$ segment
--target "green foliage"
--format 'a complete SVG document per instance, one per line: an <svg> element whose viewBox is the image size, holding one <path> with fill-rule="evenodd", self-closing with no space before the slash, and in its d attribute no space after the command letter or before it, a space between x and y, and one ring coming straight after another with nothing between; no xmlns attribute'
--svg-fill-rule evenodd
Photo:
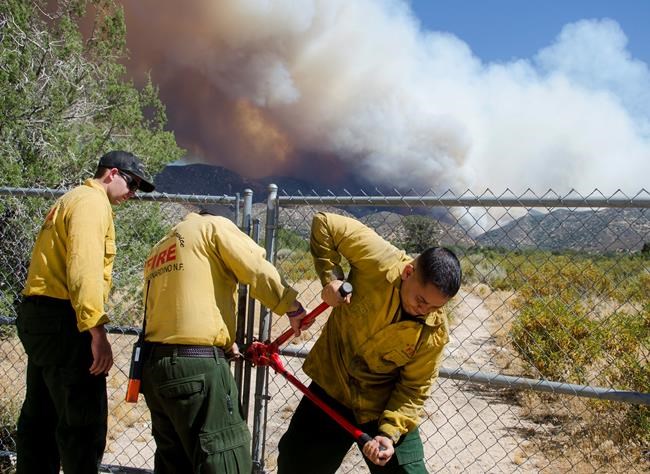
<svg viewBox="0 0 650 474"><path fill-rule="evenodd" d="M519 291L523 301L533 298L553 295L569 302L585 297L593 296L601 298L610 298L621 303L630 302L645 302L650 291L650 268L645 258L639 254L635 255L597 255L575 252L562 254L555 252L532 250L507 252L502 250L486 248L469 249L462 261L466 281L487 283L494 289Z"/></svg>
<svg viewBox="0 0 650 474"><path fill-rule="evenodd" d="M160 203L127 203L117 208L115 222L118 248L114 264L113 277L113 286L107 309L113 325L141 325L143 313L142 295L143 281L143 264L153 245L164 236L174 223L167 222L162 212Z"/></svg>
<svg viewBox="0 0 650 474"><path fill-rule="evenodd" d="M622 312L617 312L601 322L603 358L605 362L604 367L597 377L598 384L616 389L636 391L643 393L650 393L650 303L647 303L642 313L633 315ZM602 413L606 419L612 418L612 411L621 413L622 424L615 426L616 430L620 430L625 442L634 441L641 445L647 446L650 442L650 406L625 404L615 406L602 402L595 402L593 408ZM599 362L593 360L591 364Z"/></svg>
<svg viewBox="0 0 650 474"><path fill-rule="evenodd" d="M507 279L507 274L505 270L499 263L498 259L488 258L481 254L477 253L462 256L461 253L456 253L460 258L464 284L479 283L483 283L495 288L501 286L502 282Z"/></svg>
<svg viewBox="0 0 650 474"><path fill-rule="evenodd" d="M33 242L45 215L53 201L45 198L18 196L0 199L0 250L2 257L2 266L0 266L0 316L15 317L16 304L19 299L27 273Z"/></svg>
<svg viewBox="0 0 650 474"><path fill-rule="evenodd" d="M111 149L125 149L140 155L152 174L182 155L171 132L164 131L166 117L156 89L150 81L140 90L124 79L127 71L121 62L126 56L123 10L112 0L75 1L59 2L57 12L48 19L40 12L47 11L46 1L8 0L0 5L0 20L3 30L0 40L0 136L0 180L7 186L25 186L70 187L94 172L99 155ZM78 26L88 5L92 6L94 28L85 40Z"/></svg>
<svg viewBox="0 0 650 474"><path fill-rule="evenodd" d="M9 397L3 396L0 400L0 451L4 451L15 452L16 426L22 403L22 397ZM0 460L0 472L9 474L15 472L15 468L12 465L8 457L2 457Z"/></svg>
<svg viewBox="0 0 650 474"><path fill-rule="evenodd" d="M520 289L523 296L516 301L520 311L518 318L512 324L510 336L516 350L534 370L532 375L566 382L609 387L646 393L650 392L650 303L645 298L643 307L637 311L638 305L628 303L629 313L620 309L599 317L591 306L588 310L584 303L589 302L589 291L605 291L610 289L611 280L604 280L604 275L598 271L602 262L580 262L576 266L564 261L569 267L565 272L559 267L553 272L541 265L538 278L530 278L527 284ZM633 440L642 444L649 442L650 411L649 407L623 404L615 406L602 402L592 402L594 409L602 411L607 422L600 425L605 432L611 428L624 434L622 440ZM575 279L576 287L571 289L566 282L567 275ZM612 416L616 411L622 416ZM566 299L570 295L576 299Z"/></svg>
<svg viewBox="0 0 650 474"><path fill-rule="evenodd" d="M276 265L279 272L288 282L293 283L302 280L315 280L317 277L314 267L313 259L309 251L301 250L292 251L279 253Z"/></svg>
<svg viewBox="0 0 650 474"><path fill-rule="evenodd" d="M276 245L279 250L284 248L289 249L293 251L297 250L304 251L309 251L309 241L301 236L296 232L289 230L285 228L279 228L277 232L276 240L277 244Z"/></svg>
<svg viewBox="0 0 650 474"><path fill-rule="evenodd" d="M124 15L119 3L113 0L63 0L56 3L56 11L52 13L52 2L27 0L7 0L0 4L0 115L0 183L5 186L28 187L71 188L94 174L100 154L113 149L130 150L141 158L152 176L166 164L181 157L183 153L171 132L165 131L166 119L165 109L158 96L158 90L149 80L139 89L126 79L124 60L127 56ZM14 302L23 285L34 239L44 215L54 200L26 198L0 201L0 250L9 266L0 275L0 308L13 314ZM144 259L150 245L158 239L163 228L158 206L142 206L137 208L129 206L117 210L116 226L119 249L116 265L115 290L127 302L133 301L133 289L126 296L123 291L131 283L132 269ZM94 26L84 37L79 26L82 19ZM138 239L133 238L136 231L141 232ZM129 246L125 242L140 242Z"/></svg>
<svg viewBox="0 0 650 474"><path fill-rule="evenodd" d="M439 245L439 239L441 232L439 225L435 220L423 216L415 215L404 217L402 222L406 232L405 240L400 245L407 253L414 254L418 254L431 247Z"/></svg>
<svg viewBox="0 0 650 474"><path fill-rule="evenodd" d="M474 248L468 250L461 260L465 276L465 283L486 283L496 290L514 291L517 298L511 299L517 312L509 333L513 346L528 368L529 376L536 378L540 376L552 380L650 393L650 305L650 269L647 258L643 253L597 255L588 253L529 250L511 252L499 249ZM616 442L647 446L650 441L650 411L648 407L593 400L589 402L590 408L602 414L596 425L588 427L591 432L611 437L611 433L619 433Z"/></svg>
<svg viewBox="0 0 650 474"><path fill-rule="evenodd" d="M588 318L584 307L578 303L570 307L555 297L541 297L533 300L522 309L518 319L513 323L510 334L514 345L523 358L544 376L554 380L562 380L577 383L587 383L584 370L601 352L599 325Z"/></svg>

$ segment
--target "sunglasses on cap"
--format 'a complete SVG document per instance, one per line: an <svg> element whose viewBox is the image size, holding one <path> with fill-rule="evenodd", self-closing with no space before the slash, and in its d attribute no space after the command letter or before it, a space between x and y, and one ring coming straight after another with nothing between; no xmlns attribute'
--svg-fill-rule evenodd
<svg viewBox="0 0 650 474"><path fill-rule="evenodd" d="M135 192L138 189L139 185L138 181L132 176L120 170L118 170L118 174L124 179L127 185L127 187L131 192Z"/></svg>

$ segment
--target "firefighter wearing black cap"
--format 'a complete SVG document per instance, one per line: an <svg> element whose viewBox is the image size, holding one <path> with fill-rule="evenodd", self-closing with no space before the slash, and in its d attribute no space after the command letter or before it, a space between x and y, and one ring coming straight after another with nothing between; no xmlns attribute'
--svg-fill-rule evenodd
<svg viewBox="0 0 650 474"><path fill-rule="evenodd" d="M104 452L107 427L106 376L113 363L112 351L104 327L108 320L104 307L111 285L111 275L116 249L112 204L120 204L133 196L138 189L150 193L154 188L137 157L125 151L112 151L101 157L95 176L60 197L48 213L37 237L33 251L17 320L18 333L27 355L26 396L17 424L17 474L59 473L61 467L66 474L97 472Z"/></svg>

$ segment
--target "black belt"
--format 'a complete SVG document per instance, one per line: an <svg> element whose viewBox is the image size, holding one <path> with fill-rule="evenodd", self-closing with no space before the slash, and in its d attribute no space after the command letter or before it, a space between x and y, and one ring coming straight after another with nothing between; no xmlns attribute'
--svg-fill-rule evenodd
<svg viewBox="0 0 650 474"><path fill-rule="evenodd" d="M152 356L164 357L169 356L173 356L193 358L212 358L217 357L225 359L226 358L223 349L215 346L180 345L174 344L168 344L152 343Z"/></svg>
<svg viewBox="0 0 650 474"><path fill-rule="evenodd" d="M41 295L33 295L29 296L24 296L23 301L27 303L33 304L38 306L61 307L71 307L71 303L70 300L64 299L55 298L47 296Z"/></svg>

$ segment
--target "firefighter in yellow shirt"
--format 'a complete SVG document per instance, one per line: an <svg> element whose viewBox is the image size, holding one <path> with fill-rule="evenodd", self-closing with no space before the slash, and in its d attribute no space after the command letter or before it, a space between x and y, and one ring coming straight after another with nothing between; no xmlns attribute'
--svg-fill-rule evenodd
<svg viewBox="0 0 650 474"><path fill-rule="evenodd" d="M148 355L142 372L142 391L151 414L153 435L156 445L154 470L158 474L197 473L250 473L252 466L249 430L239 411L237 388L225 356L233 347L236 324L238 283L249 285L251 295L277 314L288 314L292 328L297 334L305 311L296 299L297 292L284 284L275 268L265 258L265 251L227 219L204 213L190 213L155 245L145 263L145 338Z"/></svg>
<svg viewBox="0 0 650 474"><path fill-rule="evenodd" d="M106 376L113 363L112 351L103 325L109 321L103 309L111 287L111 272L116 251L112 204L120 204L133 196L138 189L149 192L154 189L138 158L126 151L113 151L101 156L95 176L62 196L49 211L35 243L17 320L18 334L28 356L25 399L17 424L17 474L59 473L60 467L68 474L97 472L104 452L107 422Z"/></svg>
<svg viewBox="0 0 650 474"><path fill-rule="evenodd" d="M461 270L458 258L449 250L438 246L428 249L414 259L385 241L372 230L352 218L318 212L312 222L310 244L316 270L324 287L321 298L334 308L302 369L312 378L311 390L374 438L363 447L366 462L372 473L426 473L423 449L418 430L419 414L439 369L444 347L448 340L448 320L442 308L458 291L461 283ZM278 473L335 473L354 440L304 396L279 444ZM355 292L344 299L337 293L344 277L340 264L342 257L348 260L351 269L348 278Z"/></svg>

